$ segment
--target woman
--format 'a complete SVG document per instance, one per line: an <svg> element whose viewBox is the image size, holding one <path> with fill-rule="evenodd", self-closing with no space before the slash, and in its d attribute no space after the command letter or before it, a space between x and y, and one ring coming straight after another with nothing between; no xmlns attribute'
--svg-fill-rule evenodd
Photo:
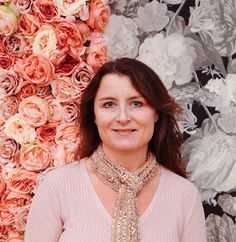
<svg viewBox="0 0 236 242"><path fill-rule="evenodd" d="M180 156L181 137L175 118L181 109L168 94L166 89L154 71L139 61L127 58L122 58L105 64L100 68L84 92L81 100L80 121L81 143L79 150L80 162L75 162L49 172L42 182L32 204L27 224L25 242L107 242L111 241L116 242L205 242L205 221L200 198L196 188L186 178L186 172Z"/></svg>

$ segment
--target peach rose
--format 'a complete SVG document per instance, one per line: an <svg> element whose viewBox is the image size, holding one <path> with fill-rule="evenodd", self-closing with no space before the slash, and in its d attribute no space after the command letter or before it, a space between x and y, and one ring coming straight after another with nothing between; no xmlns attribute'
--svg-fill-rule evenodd
<svg viewBox="0 0 236 242"><path fill-rule="evenodd" d="M47 59L33 54L27 58L23 64L19 62L17 64L17 71L23 74L24 77L30 82L41 86L45 86L49 85L54 75L54 68L51 62Z"/></svg>
<svg viewBox="0 0 236 242"><path fill-rule="evenodd" d="M76 160L78 151L78 145L74 143L59 143L57 147L54 154L54 166L59 166L70 163L74 162Z"/></svg>
<svg viewBox="0 0 236 242"><path fill-rule="evenodd" d="M17 94L17 97L19 101L21 101L26 98L32 96L36 94L36 88L34 84L30 83L27 83L23 84L23 85Z"/></svg>
<svg viewBox="0 0 236 242"><path fill-rule="evenodd" d="M30 14L21 14L19 20L19 29L22 33L23 35L27 37L31 37L36 33L40 26L40 21L38 16Z"/></svg>
<svg viewBox="0 0 236 242"><path fill-rule="evenodd" d="M13 214L10 212L9 208L4 205L1 202L0 204L0 217L1 225L5 225L8 226L13 224L14 220Z"/></svg>
<svg viewBox="0 0 236 242"><path fill-rule="evenodd" d="M4 38L4 43L3 41L4 47L4 49L6 53L19 57L22 57L29 49L23 35L19 34L21 33L18 33L11 35Z"/></svg>
<svg viewBox="0 0 236 242"><path fill-rule="evenodd" d="M0 198L4 192L6 188L6 184L0 172Z"/></svg>
<svg viewBox="0 0 236 242"><path fill-rule="evenodd" d="M14 226L17 230L18 231L24 231L25 229L26 224L27 220L27 218L29 211L29 205L24 206L15 208L13 214L14 212Z"/></svg>
<svg viewBox="0 0 236 242"><path fill-rule="evenodd" d="M86 62L92 67L95 72L107 61L106 54L107 56L107 50L102 34L93 32L95 33L92 34L90 46L87 48L86 53L87 55Z"/></svg>
<svg viewBox="0 0 236 242"><path fill-rule="evenodd" d="M51 22L59 19L60 18L57 6L54 5L52 1L44 0L38 0L34 1L34 11L37 12L42 19L43 21L47 22Z"/></svg>
<svg viewBox="0 0 236 242"><path fill-rule="evenodd" d="M14 58L12 58L8 55L4 53L0 52L0 71L2 67L2 69L10 69L10 67L14 65Z"/></svg>
<svg viewBox="0 0 236 242"><path fill-rule="evenodd" d="M4 97L13 95L17 93L21 87L23 80L17 76L15 72L12 70L1 70L0 73L0 98L4 98Z"/></svg>
<svg viewBox="0 0 236 242"><path fill-rule="evenodd" d="M38 174L34 172L25 170L21 169L23 170L20 170L11 176L7 182L8 188L11 190L21 194L32 194L35 184Z"/></svg>
<svg viewBox="0 0 236 242"><path fill-rule="evenodd" d="M79 111L78 104L76 102L72 101L73 102L65 103L63 106L63 113L62 120L68 123L71 123L76 121L79 115Z"/></svg>
<svg viewBox="0 0 236 242"><path fill-rule="evenodd" d="M35 37L34 38L32 45L32 49L34 54L42 55L50 59L54 59L54 57L52 53L56 50L57 46L57 38L54 29L51 25L43 25L38 31Z"/></svg>
<svg viewBox="0 0 236 242"><path fill-rule="evenodd" d="M23 242L25 241L21 238L9 238L4 242Z"/></svg>
<svg viewBox="0 0 236 242"><path fill-rule="evenodd" d="M25 14L29 12L31 10L32 6L32 1L34 0L11 0L11 5L13 5L17 10L19 12L23 14Z"/></svg>
<svg viewBox="0 0 236 242"><path fill-rule="evenodd" d="M59 10L61 15L63 16L67 16L74 15L78 14L81 9L82 8L85 3L86 5L86 0L57 0L53 0L54 4L58 7Z"/></svg>
<svg viewBox="0 0 236 242"><path fill-rule="evenodd" d="M9 190L7 190L2 196L1 200L2 204L6 206L11 212L13 212L15 208L25 206L23 205L28 205L30 203L31 197L29 194L23 194L19 193Z"/></svg>
<svg viewBox="0 0 236 242"><path fill-rule="evenodd" d="M23 167L27 170L32 171L39 171L44 170L50 166L52 162L52 155L51 153L45 145L41 144L37 144L35 145L27 145L22 148L21 147L20 156L20 162Z"/></svg>
<svg viewBox="0 0 236 242"><path fill-rule="evenodd" d="M75 56L81 56L83 53L84 55L85 48L82 44L86 41L86 37L85 33L81 32L82 31L85 29L81 27L79 28L76 23L67 20L63 20L56 24L55 26L57 37L59 44L63 49L65 46L69 48L70 50L74 55Z"/></svg>
<svg viewBox="0 0 236 242"><path fill-rule="evenodd" d="M79 134L79 129L77 125L71 124L60 124L62 125L58 126L57 133L55 138L55 142L58 144L63 143L76 143L78 142Z"/></svg>
<svg viewBox="0 0 236 242"><path fill-rule="evenodd" d="M39 141L46 142L54 142L55 137L57 130L57 128L59 124L59 122L50 122L52 123L48 123L39 127L40 128L37 128L36 132L37 138Z"/></svg>
<svg viewBox="0 0 236 242"><path fill-rule="evenodd" d="M84 62L82 62L74 71L71 78L72 80L72 82L76 83L82 92L85 88L86 88L89 82L90 82L94 75L94 72L91 66L88 65Z"/></svg>
<svg viewBox="0 0 236 242"><path fill-rule="evenodd" d="M18 17L17 19L18 15L17 12L14 10L12 6L2 5L0 5L0 34L5 34L3 35L8 36L12 34L17 30L18 24L17 25Z"/></svg>
<svg viewBox="0 0 236 242"><path fill-rule="evenodd" d="M53 94L59 102L67 102L71 101L76 100L78 101L81 95L81 91L77 85L73 83L70 77L64 76L57 76L57 78L56 79L52 81L51 85Z"/></svg>
<svg viewBox="0 0 236 242"><path fill-rule="evenodd" d="M3 117L5 120L9 118L14 115L17 111L18 109L19 103L16 97L14 96L9 96L4 98L3 98L1 103L1 107L2 107L0 112Z"/></svg>
<svg viewBox="0 0 236 242"><path fill-rule="evenodd" d="M95 31L102 32L104 32L105 27L109 24L108 23L110 13L110 9L108 5L104 4L104 1L100 0L91 0L90 3L89 15L89 19L85 22Z"/></svg>
<svg viewBox="0 0 236 242"><path fill-rule="evenodd" d="M16 156L18 155L20 148L19 144L14 140L6 137L1 137L0 140L0 162L2 163L6 163L10 161L13 161L15 157Z"/></svg>
<svg viewBox="0 0 236 242"><path fill-rule="evenodd" d="M54 98L53 96L53 98L49 98L48 101L49 106L50 110L50 114L49 119L50 122L57 122L61 121L63 110L63 108L59 100Z"/></svg>
<svg viewBox="0 0 236 242"><path fill-rule="evenodd" d="M4 127L4 132L8 138L9 137L12 138L19 143L22 144L30 143L34 141L35 139L36 134L34 128L29 125L24 117L18 113L17 113L6 121Z"/></svg>
<svg viewBox="0 0 236 242"><path fill-rule="evenodd" d="M32 96L24 99L22 101L19 105L19 113L27 120L28 124L32 125L34 127L38 127L46 123L49 117L49 107L47 102L41 98L40 98L36 96Z"/></svg>

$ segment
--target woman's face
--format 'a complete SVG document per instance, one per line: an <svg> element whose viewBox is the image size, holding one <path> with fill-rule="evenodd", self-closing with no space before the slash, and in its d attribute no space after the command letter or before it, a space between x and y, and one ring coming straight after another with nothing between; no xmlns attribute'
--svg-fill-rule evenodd
<svg viewBox="0 0 236 242"><path fill-rule="evenodd" d="M156 112L133 86L128 76L115 74L106 74L102 79L97 93L95 97L94 104L95 122L97 126L99 134L103 144L103 147L105 147L111 151L119 152L130 151L140 151L140 149L147 150L148 144L153 135L155 122L158 118L158 114Z"/></svg>

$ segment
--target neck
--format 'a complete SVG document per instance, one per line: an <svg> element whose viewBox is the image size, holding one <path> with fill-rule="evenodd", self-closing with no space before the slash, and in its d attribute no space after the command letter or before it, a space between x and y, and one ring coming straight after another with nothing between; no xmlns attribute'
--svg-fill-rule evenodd
<svg viewBox="0 0 236 242"><path fill-rule="evenodd" d="M128 170L129 172L133 172L137 170L139 168L146 162L147 158L147 151L148 153L147 147L137 150L122 151L118 150L112 150L108 147L104 145L103 146L103 150L105 154L110 161L118 164L122 166Z"/></svg>

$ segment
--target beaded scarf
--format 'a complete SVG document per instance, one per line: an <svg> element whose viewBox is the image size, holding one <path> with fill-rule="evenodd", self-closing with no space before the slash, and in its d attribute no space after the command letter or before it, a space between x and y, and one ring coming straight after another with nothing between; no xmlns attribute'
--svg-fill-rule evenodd
<svg viewBox="0 0 236 242"><path fill-rule="evenodd" d="M148 153L147 160L144 165L134 172L129 172L123 167L116 163L109 161L105 155L101 146L101 144L94 152L90 157L91 161L91 165L94 169L97 174L106 185L110 186L114 190L118 192L118 196L113 217L113 232L111 242L136 242L140 241L138 227L138 221L139 217L137 211L137 206L136 202L138 193L141 191L142 187L150 181L154 177L157 172L157 167L156 157L150 152Z"/></svg>

